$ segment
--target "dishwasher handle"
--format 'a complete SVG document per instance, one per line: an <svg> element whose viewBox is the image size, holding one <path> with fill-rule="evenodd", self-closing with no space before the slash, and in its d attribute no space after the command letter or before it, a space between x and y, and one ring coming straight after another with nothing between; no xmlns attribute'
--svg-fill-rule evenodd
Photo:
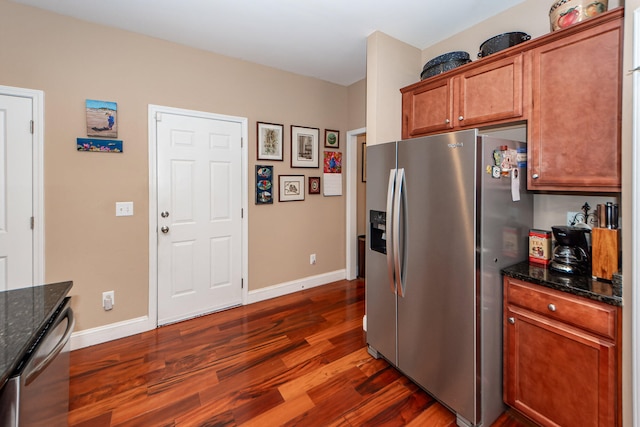
<svg viewBox="0 0 640 427"><path fill-rule="evenodd" d="M67 302L63 310L50 328L51 332L66 318L68 321L66 329L62 337L52 350L38 364L32 368L29 366L26 367L23 374L24 376L25 386L28 385L36 379L49 365L63 349L69 340L73 331L75 324L75 319L69 303Z"/></svg>

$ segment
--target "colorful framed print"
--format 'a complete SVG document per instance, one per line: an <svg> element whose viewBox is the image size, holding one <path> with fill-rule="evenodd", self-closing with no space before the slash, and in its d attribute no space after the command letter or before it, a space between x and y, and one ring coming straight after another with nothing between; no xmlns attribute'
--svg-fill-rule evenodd
<svg viewBox="0 0 640 427"><path fill-rule="evenodd" d="M87 136L113 138L117 137L118 124L117 117L117 103L113 102L93 100L86 99L86 120Z"/></svg>
<svg viewBox="0 0 640 427"><path fill-rule="evenodd" d="M283 125L270 123L258 122L257 125L257 160L266 160L283 161Z"/></svg>
<svg viewBox="0 0 640 427"><path fill-rule="evenodd" d="M119 140L97 139L81 138L77 138L77 151L95 152L112 153L123 153L123 141Z"/></svg>
<svg viewBox="0 0 640 427"><path fill-rule="evenodd" d="M271 204L273 203L273 166L267 165L256 165L256 205Z"/></svg>
<svg viewBox="0 0 640 427"><path fill-rule="evenodd" d="M279 175L279 201L282 202L304 200L305 196L304 185L304 175Z"/></svg>
<svg viewBox="0 0 640 427"><path fill-rule="evenodd" d="M320 186L320 177L309 177L308 180L308 188L309 194L319 194L321 193Z"/></svg>
<svg viewBox="0 0 640 427"><path fill-rule="evenodd" d="M326 129L325 132L325 142L324 146L327 148L331 148L338 149L339 147L339 131Z"/></svg>
<svg viewBox="0 0 640 427"><path fill-rule="evenodd" d="M338 174L342 173L342 153L334 151L325 151L324 154L324 168L323 166L324 173L338 173Z"/></svg>
<svg viewBox="0 0 640 427"><path fill-rule="evenodd" d="M291 128L291 167L310 168L319 168L319 129L292 125Z"/></svg>

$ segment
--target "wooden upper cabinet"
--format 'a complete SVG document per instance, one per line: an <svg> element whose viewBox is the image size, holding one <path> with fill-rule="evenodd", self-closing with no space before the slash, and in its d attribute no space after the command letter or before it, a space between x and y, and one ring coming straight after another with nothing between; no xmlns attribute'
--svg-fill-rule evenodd
<svg viewBox="0 0 640 427"><path fill-rule="evenodd" d="M461 127L490 124L509 119L517 119L523 117L523 55L521 54L471 69L453 78L457 87L458 102L454 109L457 113L455 119Z"/></svg>
<svg viewBox="0 0 640 427"><path fill-rule="evenodd" d="M461 129L524 121L528 122L528 189L548 191L621 192L621 114L623 18L624 8L617 8L599 16L561 30L553 32L401 89L402 97L402 138L410 138Z"/></svg>
<svg viewBox="0 0 640 427"><path fill-rule="evenodd" d="M453 112L453 102L454 98L453 89L453 83L451 78L437 79L418 86L413 90L407 92L403 92L402 98L403 106L403 139L416 137L440 131L449 130L453 128L453 123L451 119Z"/></svg>
<svg viewBox="0 0 640 427"><path fill-rule="evenodd" d="M523 54L494 61L485 60L482 66L465 67L463 72L448 73L443 77L434 77L402 89L403 109L403 138L411 138L451 130L456 130L475 126L500 123L517 119L523 117Z"/></svg>
<svg viewBox="0 0 640 427"><path fill-rule="evenodd" d="M528 128L528 189L535 190L601 191L619 192L621 188L621 132L622 38L623 38L621 13L619 18L537 47L529 52L532 65L532 110Z"/></svg>

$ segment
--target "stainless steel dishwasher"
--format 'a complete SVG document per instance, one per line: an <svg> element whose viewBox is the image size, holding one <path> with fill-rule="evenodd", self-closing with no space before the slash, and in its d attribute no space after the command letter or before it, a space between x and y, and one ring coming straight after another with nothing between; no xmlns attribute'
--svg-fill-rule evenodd
<svg viewBox="0 0 640 427"><path fill-rule="evenodd" d="M70 338L75 322L68 296L58 308L39 338L29 350L17 369L0 391L0 426L7 427L55 427L68 425L69 385L69 366Z"/></svg>

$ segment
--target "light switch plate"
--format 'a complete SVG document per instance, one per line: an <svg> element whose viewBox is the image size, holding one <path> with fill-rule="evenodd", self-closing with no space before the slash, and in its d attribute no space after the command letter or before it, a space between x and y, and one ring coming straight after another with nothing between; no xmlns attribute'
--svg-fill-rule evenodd
<svg viewBox="0 0 640 427"><path fill-rule="evenodd" d="M116 216L133 216L133 202L116 202Z"/></svg>

